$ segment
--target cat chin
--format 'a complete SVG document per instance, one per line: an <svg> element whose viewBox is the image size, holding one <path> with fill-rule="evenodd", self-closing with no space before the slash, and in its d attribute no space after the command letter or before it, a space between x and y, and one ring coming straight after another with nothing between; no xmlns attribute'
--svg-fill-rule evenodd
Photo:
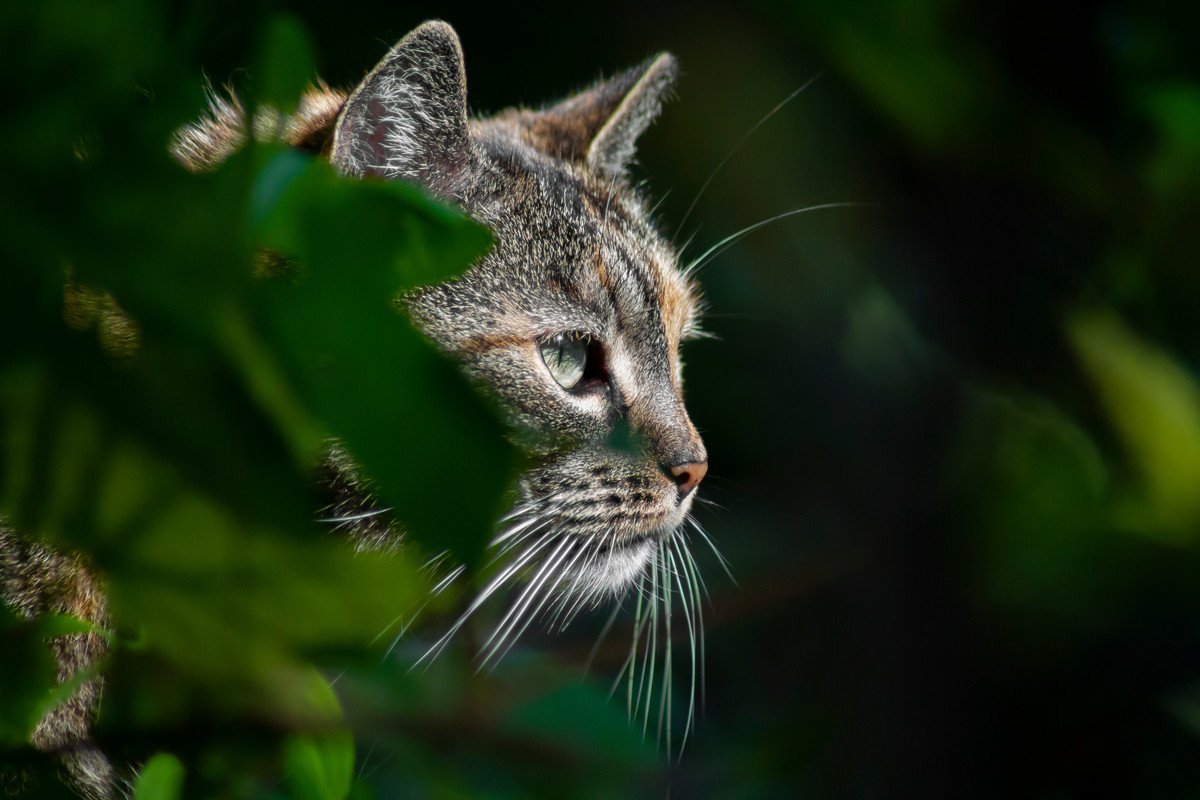
<svg viewBox="0 0 1200 800"><path fill-rule="evenodd" d="M634 584L651 562L655 551L658 546L658 537L654 536L626 546L617 547L596 563L585 568L577 570L570 580L575 590L587 594L608 594L617 595Z"/></svg>
<svg viewBox="0 0 1200 800"><path fill-rule="evenodd" d="M615 595L634 585L638 579L651 564L660 541L671 536L681 526L692 501L690 495L668 516L667 525L648 534L642 534L636 541L616 547L603 559L576 574L574 581L577 587L594 592L606 591Z"/></svg>

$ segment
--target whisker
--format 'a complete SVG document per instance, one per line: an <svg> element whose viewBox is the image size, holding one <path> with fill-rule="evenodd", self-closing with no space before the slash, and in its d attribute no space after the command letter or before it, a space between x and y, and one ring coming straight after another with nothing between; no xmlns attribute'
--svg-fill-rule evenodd
<svg viewBox="0 0 1200 800"><path fill-rule="evenodd" d="M387 648L381 661L386 661L390 656L410 627L428 603L422 603L420 607L414 613L402 626Z"/></svg>
<svg viewBox="0 0 1200 800"><path fill-rule="evenodd" d="M659 585L660 561L656 558L653 565L652 583L652 602L650 606L651 622L650 621L649 654L643 669L643 674L646 679L646 702L645 713L643 717L643 738L647 729L655 675L658 644L659 612ZM639 700L642 691L639 687Z"/></svg>
<svg viewBox="0 0 1200 800"><path fill-rule="evenodd" d="M532 544L510 564L505 566L501 571L476 597L445 634L412 665L413 669L424 661L432 661L470 617L504 584L517 573L543 548L553 540L553 536L547 536Z"/></svg>
<svg viewBox="0 0 1200 800"><path fill-rule="evenodd" d="M644 622L643 615L643 606L644 596L643 587L646 580L645 573L638 576L638 582L635 588L637 597L634 615L633 633L629 653L614 681L610 693L610 698L615 691L621 680L622 675L628 674L627 688L627 716L633 717L633 677L636 670L636 659L638 643Z"/></svg>
<svg viewBox="0 0 1200 800"><path fill-rule="evenodd" d="M578 585L573 586L568 583L567 587L562 591L558 600L546 625L547 630L554 630L569 605L575 609L592 596L592 588ZM587 558L579 568L574 580L578 582L578 576L585 575L598 558L599 551L593 536L589 536L585 539L580 552L587 553ZM570 570L575 566L573 562L563 573L564 580L571 581ZM567 624L574 614L567 616L562 627L558 628L559 632L565 629Z"/></svg>
<svg viewBox="0 0 1200 800"><path fill-rule="evenodd" d="M538 505L527 503L504 516L507 526L491 540L495 552L490 564L508 558L442 636L419 657L413 667L431 662L485 603L515 583L524 584L476 653L477 671L494 670L536 621L550 632L563 632L584 610L593 610L608 599L614 604L584 662L584 674L590 671L604 641L625 609L625 598L634 593L632 634L628 652L610 687L610 697L624 681L627 712L632 721L641 723L643 738L648 734L650 716L657 714L656 741L670 760L680 759L695 729L699 705L703 707L706 665L702 595L708 594L689 546L688 526L705 541L733 581L729 565L698 521L688 513L682 526L657 539L647 553L648 562L632 583L617 591L608 580L618 566L620 529L610 527L589 535L560 532L555 523L561 523L575 500L571 498ZM676 593L680 603L688 641L686 711L676 712L675 663ZM426 564L441 573L429 596L436 596L465 574L464 565L438 570L449 556L441 552ZM409 617L387 650L389 655L413 622Z"/></svg>
<svg viewBox="0 0 1200 800"><path fill-rule="evenodd" d="M709 186L725 165L742 146L758 129L776 114L792 100L803 92L825 74L824 68L784 98L771 109L743 135L741 139L730 149L708 176L697 193L678 224L675 235L681 230Z"/></svg>
<svg viewBox="0 0 1200 800"><path fill-rule="evenodd" d="M728 511L728 508L708 498L697 495L696 500L708 506L724 511Z"/></svg>
<svg viewBox="0 0 1200 800"><path fill-rule="evenodd" d="M678 543L676 539L672 537L667 553L680 595L681 602L683 606L685 619L688 629L691 660L691 678L687 719L685 723L683 740L680 745L680 755L685 745L693 722L697 671L695 626L682 579L676 565L675 557L672 551L677 549ZM684 563L681 555L679 563Z"/></svg>
<svg viewBox="0 0 1200 800"><path fill-rule="evenodd" d="M704 529L690 514L687 519L707 544L717 558L724 571L734 585L738 586L737 580L733 575L729 563L721 553L707 533Z"/></svg>
<svg viewBox="0 0 1200 800"><path fill-rule="evenodd" d="M581 544L575 551L570 562L563 561L564 566L560 566L558 573L553 579L547 582L542 593L542 598L536 607L532 611L525 615L525 621L515 635L509 636L509 644L500 654L496 660L497 664L513 645L524 633L528 627L538 615L549 600L555 588L583 554L586 548Z"/></svg>
<svg viewBox="0 0 1200 800"><path fill-rule="evenodd" d="M555 520L551 515L539 521L535 520L536 524L529 528L517 538L509 540L489 562L489 566L497 562L513 549L519 546L524 542L545 530Z"/></svg>
<svg viewBox="0 0 1200 800"><path fill-rule="evenodd" d="M590 670L592 664L601 646L614 624L623 609L624 603L624 592L614 604L613 610L607 619L589 653L584 665L583 672L585 676Z"/></svg>
<svg viewBox="0 0 1200 800"><path fill-rule="evenodd" d="M685 556L688 564L688 572L694 601L699 639L700 671L700 695L702 711L704 707L706 692L706 676L705 635L703 618L700 599L700 593L702 586L707 597L707 591L697 565L685 541L680 540L680 553Z"/></svg>
<svg viewBox="0 0 1200 800"><path fill-rule="evenodd" d="M763 227L785 219L807 213L823 210L846 208L871 208L873 204L854 201L842 201L811 205L786 211L742 228L738 231L723 238L682 269L684 275L691 275L749 234Z"/></svg>
<svg viewBox="0 0 1200 800"><path fill-rule="evenodd" d="M494 537L488 546L495 547L519 534L523 530L543 518L540 514L530 514L531 509L525 511L520 514L513 513L505 517L503 521L508 522L515 520L520 520L519 522L506 528Z"/></svg>
<svg viewBox="0 0 1200 800"><path fill-rule="evenodd" d="M658 543L658 557L663 569L664 596L663 594L664 632L665 648L663 670L663 680L660 694L658 730L655 743L661 743L664 724L666 731L666 754L669 762L671 751L671 684L673 673L672 664L673 644L671 620L672 616L672 593L668 576L669 569L664 554L665 539L660 539Z"/></svg>
<svg viewBox="0 0 1200 800"><path fill-rule="evenodd" d="M435 596L440 593L456 579L464 573L466 568L465 565L459 565L452 570L448 575L432 588L431 593Z"/></svg>
<svg viewBox="0 0 1200 800"><path fill-rule="evenodd" d="M316 522L332 524L343 524L369 518L390 512L393 509L389 508L382 508L354 514L336 516L332 517L320 518Z"/></svg>
<svg viewBox="0 0 1200 800"><path fill-rule="evenodd" d="M559 562L571 552L573 543L569 537L564 537L558 547L543 563L533 580L522 592L518 600L499 623L489 638L480 649L480 655L490 647L487 655L482 657L477 671L482 670L502 644L538 593L540 589Z"/></svg>

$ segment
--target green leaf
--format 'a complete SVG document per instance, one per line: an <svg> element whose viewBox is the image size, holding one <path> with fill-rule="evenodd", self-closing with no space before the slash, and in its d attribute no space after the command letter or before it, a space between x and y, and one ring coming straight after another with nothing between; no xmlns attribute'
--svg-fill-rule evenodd
<svg viewBox="0 0 1200 800"><path fill-rule="evenodd" d="M1200 418L1200 387L1194 377L1161 348L1139 337L1111 312L1076 314L1068 323L1068 334L1082 365L1099 393L1100 400L1137 471L1145 494L1146 508L1135 512L1139 523L1170 537L1194 539L1200 529Z"/></svg>
<svg viewBox="0 0 1200 800"><path fill-rule="evenodd" d="M0 640L3 644L4 659L0 659L0 685L4 691L4 702L0 704L0 742L18 745L27 743L34 728L47 712L71 696L78 688L95 674L95 669L80 669L68 680L60 683L49 641L52 637L80 633L103 632L92 624L67 615L53 614L31 620L19 619L6 604L0 603Z"/></svg>
<svg viewBox="0 0 1200 800"><path fill-rule="evenodd" d="M0 603L0 634L4 655L0 660L0 685L4 692L4 702L0 704L0 744L20 745L26 742L40 715L45 699L50 696L57 683L56 666L38 624L19 619L5 604Z"/></svg>
<svg viewBox="0 0 1200 800"><path fill-rule="evenodd" d="M263 313L263 337L271 343L299 396L347 447L411 533L431 550L451 549L460 560L473 562L481 553L513 473L515 458L492 415L451 366L407 323L394 304L402 291L453 276L480 255L491 239L481 227L403 182L353 181L337 175L327 163L312 159L302 171L293 152L270 159L261 174L274 176L262 195L279 197L258 227L262 243L299 261L301 273L295 281L274 281L261 284L256 300Z"/></svg>
<svg viewBox="0 0 1200 800"><path fill-rule="evenodd" d="M351 733L337 722L343 717L340 706L331 686L318 675L313 674L306 700L316 709L327 715L330 722L328 729L310 734L293 734L284 741L284 763L289 784L297 796L303 800L343 800L350 792L354 775L354 742Z"/></svg>
<svg viewBox="0 0 1200 800"><path fill-rule="evenodd" d="M1158 137L1157 147L1147 164L1147 176L1151 185L1159 192L1171 197L1195 189L1194 177L1200 166L1200 87L1185 83L1157 85L1147 92L1144 103L1147 115L1155 126Z"/></svg>
<svg viewBox="0 0 1200 800"><path fill-rule="evenodd" d="M944 456L944 476L962 505L963 539L972 553L970 567L979 572L972 584L990 606L1028 610L1031 625L1057 625L1065 618L1074 623L1091 613L1106 596L1108 574L1097 568L1097 560L1107 544L1101 525L1111 482L1100 451L1084 429L1045 398L1027 394L972 387L964 392L950 447Z"/></svg>
<svg viewBox="0 0 1200 800"><path fill-rule="evenodd" d="M177 800L181 798L184 778L184 768L180 760L171 754L161 753L152 757L142 769L133 787L132 800Z"/></svg>
<svg viewBox="0 0 1200 800"><path fill-rule="evenodd" d="M275 16L268 23L258 61L259 71L254 84L255 97L259 104L270 107L281 114L288 114L295 110L299 97L316 75L310 39L304 27L294 16L284 14Z"/></svg>
<svg viewBox="0 0 1200 800"><path fill-rule="evenodd" d="M288 782L296 795L304 800L342 800L350 793L354 772L354 744L352 735L348 732L333 734L289 736L284 745L285 768L288 772Z"/></svg>
<svg viewBox="0 0 1200 800"><path fill-rule="evenodd" d="M640 727L632 725L618 704L610 702L606 692L593 683L573 681L556 687L514 709L505 721L503 728L544 741L550 745L586 759L626 767L644 767L653 762L654 750L643 741ZM579 724L579 720L587 720L585 727Z"/></svg>

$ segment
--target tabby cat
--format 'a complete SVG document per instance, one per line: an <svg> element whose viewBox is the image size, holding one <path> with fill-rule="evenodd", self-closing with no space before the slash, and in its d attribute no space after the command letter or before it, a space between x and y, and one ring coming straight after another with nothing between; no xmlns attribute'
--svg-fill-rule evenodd
<svg viewBox="0 0 1200 800"><path fill-rule="evenodd" d="M680 343L698 333L699 295L628 177L636 141L656 117L677 73L674 57L664 54L543 110L511 109L487 118L468 117L462 51L453 28L435 20L405 35L349 95L321 86L310 91L290 118L262 112L249 121L237 99L214 98L210 115L180 131L171 150L184 167L198 171L212 169L252 136L279 136L297 148L324 155L341 173L366 180L410 180L463 209L493 232L495 246L462 276L402 298L418 326L494 395L533 463L520 480L521 497L494 543L508 560L466 613L512 582L523 587L480 655L484 663L498 659L533 619L548 616L564 625L578 611L635 591L639 601L633 648L654 657L648 645L659 619L656 606L678 596L693 642L693 686L699 611L700 579L682 531L707 465L707 453L684 405ZM0 586L11 603L29 615L59 609L103 622L105 600L83 565L0 531ZM91 797L112 796L112 769L88 741L88 725L100 688L94 680L44 721L35 734L36 745L63 753L77 781ZM397 522L364 489L347 454L334 447L324 471L332 504L321 515L368 547L389 546L399 537ZM103 643L92 634L57 641L63 679L103 654ZM633 446L612 446L616 431ZM428 657L463 623L460 619Z"/></svg>

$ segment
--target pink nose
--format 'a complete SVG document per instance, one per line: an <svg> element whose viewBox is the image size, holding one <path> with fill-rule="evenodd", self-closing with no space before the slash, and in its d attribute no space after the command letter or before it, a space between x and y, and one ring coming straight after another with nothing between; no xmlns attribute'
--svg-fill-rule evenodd
<svg viewBox="0 0 1200 800"><path fill-rule="evenodd" d="M669 468L671 474L675 480L681 498L685 497L699 484L706 474L708 466L706 461L701 462L693 462L676 465Z"/></svg>

